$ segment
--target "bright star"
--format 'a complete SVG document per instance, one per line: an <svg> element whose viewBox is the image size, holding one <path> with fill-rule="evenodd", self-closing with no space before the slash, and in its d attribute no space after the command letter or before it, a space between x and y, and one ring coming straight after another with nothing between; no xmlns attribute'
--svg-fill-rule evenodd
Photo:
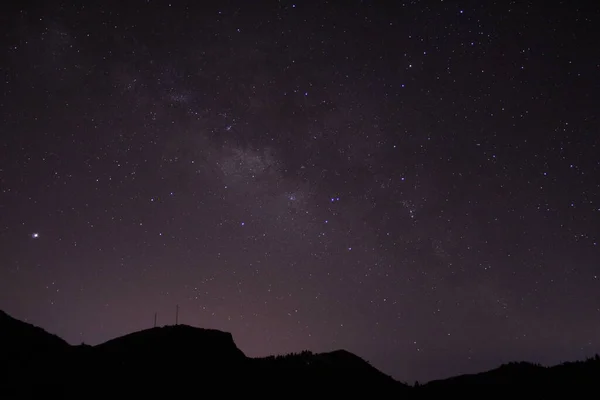
<svg viewBox="0 0 600 400"><path fill-rule="evenodd" d="M39 238L39 233L35 232L36 233L32 233L31 236L34 240L35 239Z"/></svg>

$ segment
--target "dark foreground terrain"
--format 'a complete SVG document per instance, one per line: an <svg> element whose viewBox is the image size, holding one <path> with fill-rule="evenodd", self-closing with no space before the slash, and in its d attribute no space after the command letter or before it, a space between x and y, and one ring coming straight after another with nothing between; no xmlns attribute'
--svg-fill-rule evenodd
<svg viewBox="0 0 600 400"><path fill-rule="evenodd" d="M160 395L195 397L236 394L283 398L305 396L312 397L350 395L373 398L396 398L435 392L488 392L491 386L519 389L518 393L524 388L576 387L598 384L600 377L600 360L598 356L583 362L567 363L552 367L544 367L528 363L511 363L481 374L459 376L414 387L399 382L377 370L360 357L343 350L317 354L306 351L298 354L260 358L248 358L238 349L229 333L180 325L149 329L117 338L96 346L71 346L60 338L34 326L15 319L0 310L0 398L57 395L79 397Z"/></svg>

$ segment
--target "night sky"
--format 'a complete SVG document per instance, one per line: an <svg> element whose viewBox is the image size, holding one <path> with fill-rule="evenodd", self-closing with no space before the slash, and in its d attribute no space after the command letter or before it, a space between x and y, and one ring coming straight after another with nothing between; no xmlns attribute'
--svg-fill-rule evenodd
<svg viewBox="0 0 600 400"><path fill-rule="evenodd" d="M210 5L152 0L85 2L17 2L5 5L0 18L0 308L15 317L40 326L74 344L96 344L129 332L152 327L155 311L160 325L175 323L175 306L180 305L179 323L230 331L241 350L250 356L346 348L389 375L411 383L493 368L506 361L525 360L549 364L584 358L600 351L600 94L599 7L592 2L476 1L214 2Z"/></svg>

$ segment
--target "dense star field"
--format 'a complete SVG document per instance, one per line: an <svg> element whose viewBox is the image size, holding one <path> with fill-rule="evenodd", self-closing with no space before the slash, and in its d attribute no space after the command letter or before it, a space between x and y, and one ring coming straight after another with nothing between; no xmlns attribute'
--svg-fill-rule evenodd
<svg viewBox="0 0 600 400"><path fill-rule="evenodd" d="M180 323L232 332L237 345L249 356L344 348L368 360L374 366L402 381L423 381L492 368L506 361L524 360L550 364L600 353L600 141L598 111L600 96L599 8L591 2L428 1L268 2L146 2L31 2L8 4L0 17L0 309L73 342L95 344L132 331L152 327L156 311L159 325L174 324L177 304Z"/></svg>

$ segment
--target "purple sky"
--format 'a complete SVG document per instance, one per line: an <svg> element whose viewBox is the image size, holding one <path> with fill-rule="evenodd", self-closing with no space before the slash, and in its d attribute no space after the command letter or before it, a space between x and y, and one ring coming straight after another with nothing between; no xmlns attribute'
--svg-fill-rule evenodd
<svg viewBox="0 0 600 400"><path fill-rule="evenodd" d="M55 2L21 8L9 5L0 17L0 137L0 310L40 326L72 343L95 343L152 326L155 311L160 325L174 323L176 304L180 305L180 323L229 331L246 355L256 356L304 350L327 351L345 347L394 377L411 383L488 369L516 359L552 364L600 353L600 158L598 109L600 102L599 8L529 2L434 1L398 2L390 9L373 2L281 2L221 1L211 7L163 1L90 2L74 7Z"/></svg>

